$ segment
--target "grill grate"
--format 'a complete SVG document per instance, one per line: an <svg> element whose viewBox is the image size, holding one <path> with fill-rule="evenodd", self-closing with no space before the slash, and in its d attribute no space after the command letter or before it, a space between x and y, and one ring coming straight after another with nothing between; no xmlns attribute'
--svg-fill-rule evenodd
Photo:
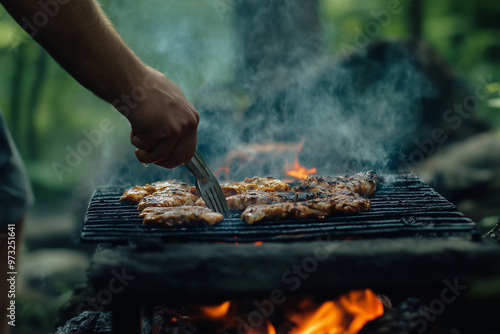
<svg viewBox="0 0 500 334"><path fill-rule="evenodd" d="M398 174L385 177L389 181L381 185L372 199L371 210L357 215L332 217L322 220L303 220L264 222L252 225L248 225L240 220L240 214L233 215L216 226L197 226L166 228L143 225L134 204L125 204L117 201L126 187L106 187L97 189L90 201L81 235L82 240L94 242L122 242L144 238L158 237L168 241L184 242L195 241L230 242L285 241L309 240L327 236L336 239L396 236L433 237L456 235L472 236L479 234L475 223L456 210L453 204L448 201L413 174Z"/></svg>

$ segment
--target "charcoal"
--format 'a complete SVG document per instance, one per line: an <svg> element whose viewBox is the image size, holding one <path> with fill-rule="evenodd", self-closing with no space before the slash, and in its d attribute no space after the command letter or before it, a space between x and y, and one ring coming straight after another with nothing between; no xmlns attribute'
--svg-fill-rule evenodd
<svg viewBox="0 0 500 334"><path fill-rule="evenodd" d="M79 315L69 320L64 326L60 327L56 330L55 334L112 334L111 319L110 312L95 312L85 311Z"/></svg>

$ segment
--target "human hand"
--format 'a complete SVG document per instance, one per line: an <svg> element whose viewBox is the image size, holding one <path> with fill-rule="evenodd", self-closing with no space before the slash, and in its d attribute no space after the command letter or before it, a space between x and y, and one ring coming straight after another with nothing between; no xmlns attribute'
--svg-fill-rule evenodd
<svg viewBox="0 0 500 334"><path fill-rule="evenodd" d="M148 80L150 84L146 98L137 103L137 107L131 110L127 117L131 124L132 129L130 137L132 143L136 148L135 153L139 161L143 163L152 163L167 168L174 168L189 161L194 154L196 146L197 127L199 120L199 115L195 108L187 99L178 86L161 73L152 69L148 69Z"/></svg>

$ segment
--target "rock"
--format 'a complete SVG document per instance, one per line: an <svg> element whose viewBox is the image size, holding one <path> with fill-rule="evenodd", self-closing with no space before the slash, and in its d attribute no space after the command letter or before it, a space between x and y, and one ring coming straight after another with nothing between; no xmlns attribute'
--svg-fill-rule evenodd
<svg viewBox="0 0 500 334"><path fill-rule="evenodd" d="M500 219L499 221L486 235L486 237L488 237L494 240L499 243L500 243Z"/></svg>
<svg viewBox="0 0 500 334"><path fill-rule="evenodd" d="M87 284L82 284L75 287L72 295L59 309L56 316L54 324L56 328L63 326L66 322L84 312L85 311L99 311L96 309L92 309L89 305L90 302L94 303L96 296L96 292L90 288Z"/></svg>
<svg viewBox="0 0 500 334"><path fill-rule="evenodd" d="M367 323L359 333L360 334L390 334L413 333L418 333L416 324L418 319L425 319L424 317L429 313L428 309L424 302L416 298L411 297L401 303L394 308L385 311L383 315Z"/></svg>
<svg viewBox="0 0 500 334"><path fill-rule="evenodd" d="M65 325L60 327L56 330L55 334L112 334L111 317L110 312L90 312L86 311L75 317L69 320Z"/></svg>
<svg viewBox="0 0 500 334"><path fill-rule="evenodd" d="M427 182L432 184L434 181L438 181L438 186L449 190L458 191L475 187L475 186L489 183L496 188L500 188L500 182L498 178L493 177L500 174L500 136L494 132L486 132L472 137L449 146L445 149L439 151L421 165L416 168L416 172Z"/></svg>
<svg viewBox="0 0 500 334"><path fill-rule="evenodd" d="M500 200L500 136L495 132L485 132L448 146L440 150L420 165L416 166L415 171L421 178L457 206L458 210L476 221L484 217L498 214L498 204Z"/></svg>

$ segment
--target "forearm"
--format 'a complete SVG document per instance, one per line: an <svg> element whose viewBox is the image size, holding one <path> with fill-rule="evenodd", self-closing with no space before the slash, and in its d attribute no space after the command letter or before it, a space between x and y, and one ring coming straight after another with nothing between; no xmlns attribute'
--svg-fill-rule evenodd
<svg viewBox="0 0 500 334"><path fill-rule="evenodd" d="M111 103L123 94L128 94L134 86L140 85L146 73L146 67L130 49L116 31L95 0L55 0L49 1L23 0L0 0L6 9L23 28L40 44L50 53L52 57L78 81L98 96ZM44 3L50 10L40 6L40 2Z"/></svg>
<svg viewBox="0 0 500 334"><path fill-rule="evenodd" d="M196 145L196 132L199 119L198 113L177 85L162 74L145 65L128 47L113 27L95 0L0 0L3 5L19 24L61 64L74 78L97 95L111 103L128 118L131 124L131 143L139 149L136 154L141 162L152 163L168 168L173 168L188 161L193 156ZM135 101L130 101L130 96L134 97L134 91L138 97ZM47 11L47 5L52 7Z"/></svg>

